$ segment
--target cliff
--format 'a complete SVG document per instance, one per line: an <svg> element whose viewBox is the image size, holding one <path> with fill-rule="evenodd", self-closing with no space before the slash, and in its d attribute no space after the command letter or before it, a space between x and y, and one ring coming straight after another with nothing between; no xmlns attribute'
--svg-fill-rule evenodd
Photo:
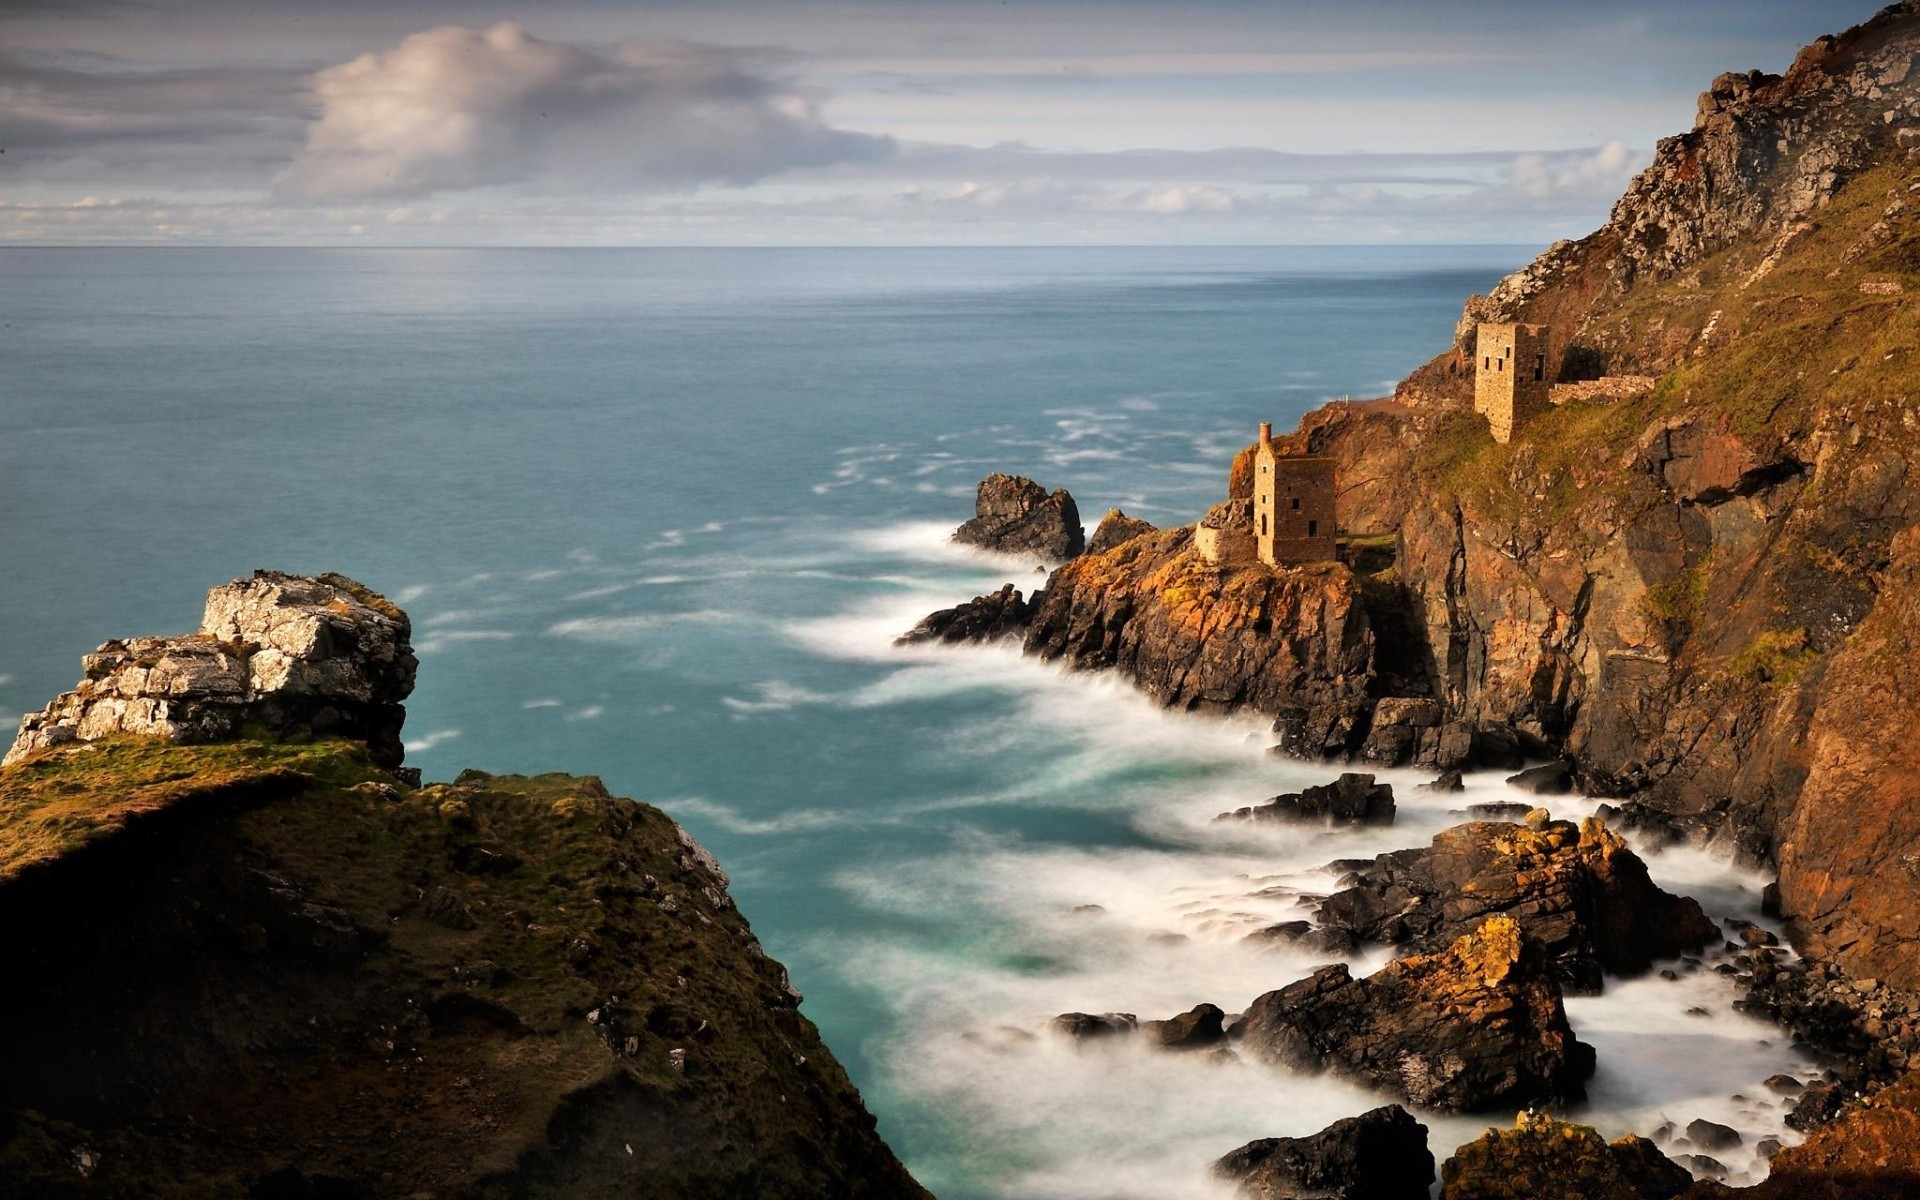
<svg viewBox="0 0 1920 1200"><path fill-rule="evenodd" d="M1910 919L1914 752L1902 724L1920 689L1915 642L1920 556L1920 414L1915 401L1920 251L1920 6L1909 1L1806 49L1784 75L1723 75L1702 99L1696 128L1666 141L1597 233L1559 245L1464 309L1458 344L1412 374L1389 400L1327 406L1305 417L1289 448L1335 458L1349 569L1205 575L1182 556L1182 530L1155 534L1068 565L1048 587L1026 643L1034 653L1123 669L1170 705L1269 712L1290 751L1448 766L1564 755L1587 790L1624 798L1628 820L1731 835L1751 858L1780 866L1780 901L1802 947L1907 990L1920 988L1920 931ZM1504 446L1471 409L1473 332L1480 319L1549 323L1566 388ZM1296 737L1299 710L1340 715ZM1388 543L1385 563L1354 552L1370 540ZM1244 453L1228 493L1248 484Z"/></svg>
<svg viewBox="0 0 1920 1200"><path fill-rule="evenodd" d="M111 733L23 751L0 774L0 925L8 985L0 994L0 1197L790 1197L925 1197L877 1135L857 1092L805 1016L782 968L762 951L712 858L658 809L613 796L593 777L461 775L454 783L410 787L363 740L255 722L217 737L198 726ZM365 641L308 639L282 663L290 676L363 673L382 657ZM234 670L195 677L224 697ZM221 653L261 664L244 638ZM180 684L169 703L199 704L195 688ZM273 577L272 587L297 591L317 582Z"/></svg>

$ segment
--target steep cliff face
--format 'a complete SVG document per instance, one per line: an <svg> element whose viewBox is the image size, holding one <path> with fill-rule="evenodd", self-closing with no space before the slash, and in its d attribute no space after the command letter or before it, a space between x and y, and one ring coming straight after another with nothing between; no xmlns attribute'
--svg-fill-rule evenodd
<svg viewBox="0 0 1920 1200"><path fill-rule="evenodd" d="M0 1197L365 1198L397 1196L697 1198L926 1197L880 1139L854 1088L805 1016L782 968L763 953L712 858L661 811L610 795L595 778L463 775L452 784L409 787L361 741L249 730L190 744L120 733L33 750L0 772L0 1062Z"/></svg>
<svg viewBox="0 0 1920 1200"><path fill-rule="evenodd" d="M1330 564L1278 573L1262 568L1225 569L1209 566L1193 548L1191 526L1139 535L1102 554L1084 556L1064 566L1050 580L1026 637L1026 650L1047 659L1063 659L1081 667L1119 667L1167 705L1188 710L1221 712L1243 707L1279 714L1299 728L1302 741L1317 746L1342 746L1365 710L1374 674L1373 636L1358 580L1345 566Z"/></svg>

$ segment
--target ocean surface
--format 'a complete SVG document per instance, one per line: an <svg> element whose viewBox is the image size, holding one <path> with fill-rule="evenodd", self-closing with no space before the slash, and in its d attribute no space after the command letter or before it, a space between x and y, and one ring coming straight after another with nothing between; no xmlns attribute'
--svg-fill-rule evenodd
<svg viewBox="0 0 1920 1200"><path fill-rule="evenodd" d="M1384 1101L1349 1085L1118 1047L1080 1052L1035 1033L1063 1010L1169 1016L1207 1000L1233 1011L1316 964L1240 940L1333 886L1322 863L1426 842L1465 803L1505 791L1497 776L1475 778L1465 799L1413 791L1420 775L1393 772L1402 818L1391 830L1276 834L1213 826L1212 816L1331 774L1265 756L1262 723L1163 714L1118 680L1033 664L1010 647L896 650L891 640L923 614L1007 582L1039 584L1033 563L967 552L946 542L984 473L1006 469L1072 489L1090 528L1111 505L1163 525L1191 521L1223 495L1229 459L1265 418L1284 429L1322 400L1373 395L1448 343L1461 301L1529 258L1527 247L1402 249L684 250L595 251L0 250L0 715L34 709L78 678L78 656L109 637L194 629L206 588L259 567L353 574L411 611L422 669L407 724L408 759L440 779L462 769L599 773L615 791L658 803L708 844L733 875L735 895L910 1167L944 1200L1157 1200L1212 1195L1207 1162L1254 1137L1307 1133ZM1783 1115L1759 1080L1808 1067L1782 1032L1733 1013L1724 981L1703 971L1674 982L1634 980L1568 1006L1602 1063L1584 1119L1612 1135L1705 1116L1743 1129L1747 1146L1721 1158L1740 1174ZM1702 851L1653 858L1655 875L1721 914L1756 917L1759 880ZM1490 1122L1429 1118L1438 1158Z"/></svg>

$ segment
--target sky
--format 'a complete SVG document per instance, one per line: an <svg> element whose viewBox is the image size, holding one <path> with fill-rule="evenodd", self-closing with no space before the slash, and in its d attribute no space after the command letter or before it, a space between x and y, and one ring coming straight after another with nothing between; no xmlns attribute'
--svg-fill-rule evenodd
<svg viewBox="0 0 1920 1200"><path fill-rule="evenodd" d="M1697 95L1723 70L1784 69L1802 44L1870 17L1872 5L1832 0L1158 0L523 0L517 4L379 0L0 0L0 244L567 245L1542 243L1593 229L1661 138L1691 127Z"/></svg>

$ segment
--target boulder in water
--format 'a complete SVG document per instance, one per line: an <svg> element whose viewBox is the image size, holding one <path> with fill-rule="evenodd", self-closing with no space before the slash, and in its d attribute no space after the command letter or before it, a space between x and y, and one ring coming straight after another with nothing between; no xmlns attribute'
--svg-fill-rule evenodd
<svg viewBox="0 0 1920 1200"><path fill-rule="evenodd" d="M1376 783L1374 775L1348 772L1341 775L1334 783L1309 787L1300 792L1275 796L1265 804L1221 814L1216 820L1316 822L1339 826L1388 825L1393 823L1396 810L1391 784Z"/></svg>
<svg viewBox="0 0 1920 1200"><path fill-rule="evenodd" d="M1542 1200L1547 1197L1580 1197L1584 1200L1671 1200L1688 1189L1693 1181L1687 1169L1663 1155L1650 1141L1631 1134L1609 1144L1592 1128L1559 1121L1546 1113L1521 1113L1511 1130L1494 1129L1458 1149L1441 1167L1442 1193L1446 1200Z"/></svg>
<svg viewBox="0 0 1920 1200"><path fill-rule="evenodd" d="M1244 1145L1213 1164L1214 1176L1236 1184L1242 1197L1257 1200L1427 1200L1435 1164L1427 1143L1427 1128L1396 1104L1338 1121L1318 1133L1304 1137L1262 1139Z"/></svg>
<svg viewBox="0 0 1920 1200"><path fill-rule="evenodd" d="M976 500L976 516L958 527L952 540L998 552L1036 555L1057 563L1080 555L1086 546L1077 505L1064 488L1050 493L1029 478L995 473L979 483Z"/></svg>
<svg viewBox="0 0 1920 1200"><path fill-rule="evenodd" d="M910 631L896 640L897 646L931 642L984 642L1023 634L1037 605L1039 594L1030 602L1010 583L997 591L948 609L936 611L923 619Z"/></svg>

